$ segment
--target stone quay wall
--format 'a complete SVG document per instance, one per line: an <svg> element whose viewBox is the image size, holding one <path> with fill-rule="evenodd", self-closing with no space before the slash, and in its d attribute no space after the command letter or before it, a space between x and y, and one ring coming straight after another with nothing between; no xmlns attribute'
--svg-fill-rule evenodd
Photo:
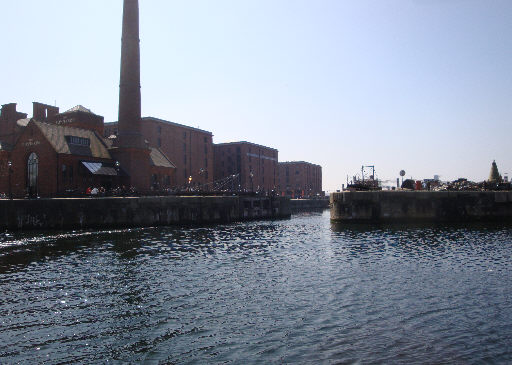
<svg viewBox="0 0 512 365"><path fill-rule="evenodd" d="M224 197L209 196L197 197L186 197L168 196L166 197L130 197L57 199L11 200L0 200L0 229L16 230L51 229L78 229L152 226L221 223L258 219L288 218L291 214L290 199L279 197L268 198L228 196Z"/></svg>
<svg viewBox="0 0 512 365"><path fill-rule="evenodd" d="M303 211L318 210L323 210L329 208L329 201L326 197L325 199L290 199L291 207L292 211L297 212Z"/></svg>
<svg viewBox="0 0 512 365"><path fill-rule="evenodd" d="M341 222L365 222L430 221L436 222L451 221L457 222L472 221L512 221L512 192L471 192L467 191L447 192L386 191L374 191L370 192L346 192L334 193L330 194L331 220Z"/></svg>

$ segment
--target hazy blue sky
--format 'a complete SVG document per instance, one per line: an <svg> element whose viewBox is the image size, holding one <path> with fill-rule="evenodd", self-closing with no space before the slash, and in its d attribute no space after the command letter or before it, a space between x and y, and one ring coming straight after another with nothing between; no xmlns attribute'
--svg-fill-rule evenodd
<svg viewBox="0 0 512 365"><path fill-rule="evenodd" d="M280 161L303 160L323 165L324 189L332 191L346 182L346 176L357 174L362 164L375 164L380 179L396 179L401 168L414 178L428 178L438 173L445 180L463 177L479 181L488 177L492 160L496 159L501 173L512 173L511 143L512 125L512 0L251 0L186 0L140 0L143 115L157 117L213 131L215 142L245 140L277 148ZM0 103L18 102L18 109L32 114L32 100L58 105L62 111L81 103L109 121L117 120L122 0L0 0L2 41Z"/></svg>

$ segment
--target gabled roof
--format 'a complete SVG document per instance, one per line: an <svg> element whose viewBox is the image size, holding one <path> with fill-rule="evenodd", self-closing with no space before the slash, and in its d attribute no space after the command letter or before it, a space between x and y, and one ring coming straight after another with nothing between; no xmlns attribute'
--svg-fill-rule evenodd
<svg viewBox="0 0 512 365"><path fill-rule="evenodd" d="M165 167L169 168L173 168L175 169L176 167L165 155L160 149L151 147L150 150L151 150L150 155L150 162L152 166Z"/></svg>
<svg viewBox="0 0 512 365"><path fill-rule="evenodd" d="M90 109L88 109L81 105L78 105L74 107L62 113L62 114L74 112L78 111L95 115Z"/></svg>
<svg viewBox="0 0 512 365"><path fill-rule="evenodd" d="M70 154L94 157L98 158L111 159L111 158L106 145L98 135L94 131L64 126L55 125L41 122L33 121L58 154ZM68 137L76 137L89 140L89 145L84 145L71 143Z"/></svg>

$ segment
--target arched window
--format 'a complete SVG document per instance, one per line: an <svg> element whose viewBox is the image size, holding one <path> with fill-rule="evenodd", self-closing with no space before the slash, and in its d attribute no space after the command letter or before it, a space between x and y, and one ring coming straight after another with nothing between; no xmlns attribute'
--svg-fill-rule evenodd
<svg viewBox="0 0 512 365"><path fill-rule="evenodd" d="M38 168L38 157L36 153L31 153L28 158L27 167L27 188L29 196L37 196L37 190Z"/></svg>

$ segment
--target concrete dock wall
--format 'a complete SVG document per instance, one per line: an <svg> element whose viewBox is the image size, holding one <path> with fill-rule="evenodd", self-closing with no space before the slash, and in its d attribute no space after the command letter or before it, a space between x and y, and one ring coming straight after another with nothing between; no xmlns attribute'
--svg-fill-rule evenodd
<svg viewBox="0 0 512 365"><path fill-rule="evenodd" d="M227 223L237 221L256 219L286 218L291 216L290 199L282 198L267 198L230 196L226 197L184 197L168 196L166 197L132 197L56 199L18 200L0 200L0 229L20 230L39 229L75 229L143 226L214 223Z"/></svg>
<svg viewBox="0 0 512 365"><path fill-rule="evenodd" d="M376 191L374 192L348 192L334 193L330 194L331 214L331 220L340 222L361 221L377 221L384 222L407 221L490 221L495 220L512 222L512 192L427 192L405 191Z"/></svg>
<svg viewBox="0 0 512 365"><path fill-rule="evenodd" d="M291 199L290 202L292 211L296 212L314 210L320 210L329 208L329 201L326 197L325 199Z"/></svg>

